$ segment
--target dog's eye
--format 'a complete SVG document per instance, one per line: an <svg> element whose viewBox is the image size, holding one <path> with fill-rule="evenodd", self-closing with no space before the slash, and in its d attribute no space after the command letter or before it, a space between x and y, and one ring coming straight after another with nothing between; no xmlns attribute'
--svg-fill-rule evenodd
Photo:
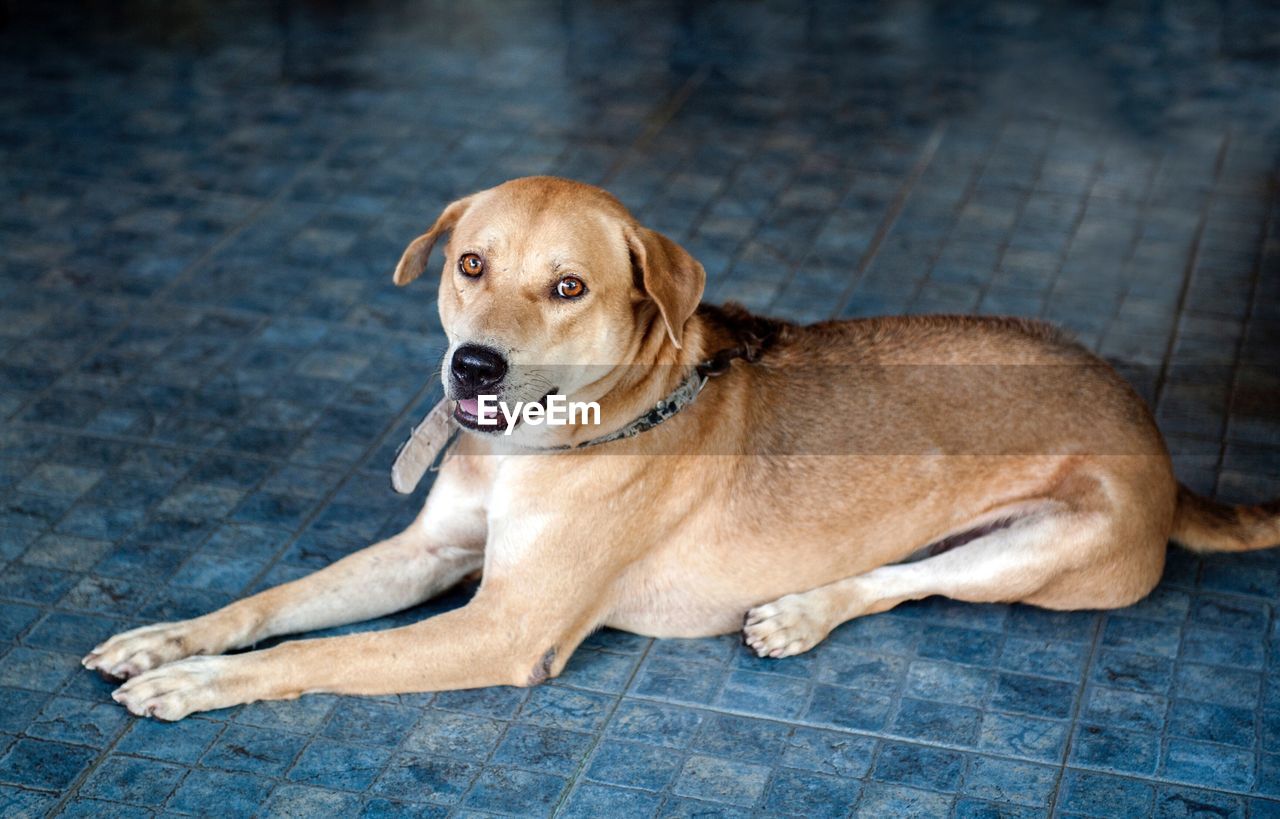
<svg viewBox="0 0 1280 819"><path fill-rule="evenodd" d="M581 279L574 276L567 276L560 279L556 286L556 294L560 297L566 299L575 299L581 297L586 291L585 283Z"/></svg>
<svg viewBox="0 0 1280 819"><path fill-rule="evenodd" d="M459 271L464 275L471 277L479 277L484 271L484 262L479 255L472 253L467 253L460 257L458 264Z"/></svg>

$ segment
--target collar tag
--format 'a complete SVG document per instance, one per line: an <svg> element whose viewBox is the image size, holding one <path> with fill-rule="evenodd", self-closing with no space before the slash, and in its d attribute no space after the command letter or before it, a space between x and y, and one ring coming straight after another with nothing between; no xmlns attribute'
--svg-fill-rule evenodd
<svg viewBox="0 0 1280 819"><path fill-rule="evenodd" d="M448 400L441 400L412 431L411 436L400 446L391 469L392 488L398 493L405 494L412 493L426 472L438 459L456 433L452 422Z"/></svg>

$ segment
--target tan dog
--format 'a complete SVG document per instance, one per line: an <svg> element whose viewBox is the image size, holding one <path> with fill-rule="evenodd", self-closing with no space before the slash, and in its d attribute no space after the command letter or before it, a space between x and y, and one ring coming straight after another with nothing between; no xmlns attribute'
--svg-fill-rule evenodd
<svg viewBox="0 0 1280 819"><path fill-rule="evenodd" d="M193 712L314 692L368 695L538 683L559 673L584 637L604 625L659 637L716 635L744 628L744 640L761 655L783 657L810 649L841 622L935 594L966 601L1019 601L1059 609L1119 607L1141 599L1159 581L1170 536L1198 551L1257 549L1280 541L1280 505L1241 509L1208 502L1177 486L1163 441L1143 403L1109 367L1045 326L1016 320L954 317L887 318L800 327L754 319L739 311L699 308L705 272L681 247L638 224L615 198L596 188L555 178L520 179L455 202L406 251L394 275L398 285L419 277L438 238L450 233L438 304L450 344L443 380L460 426L478 428L477 394L537 402L550 391L601 404L602 424L466 432L444 465L419 516L407 530L314 574L195 619L135 629L107 640L84 659L85 666L128 681L113 696L135 713L173 720ZM371 618L415 605L482 568L483 582L467 606L400 629L294 642L230 656L213 656L272 637ZM734 361L677 415L634 437L572 451L547 451L625 427L685 383L696 364L769 336L772 343L756 363Z"/></svg>

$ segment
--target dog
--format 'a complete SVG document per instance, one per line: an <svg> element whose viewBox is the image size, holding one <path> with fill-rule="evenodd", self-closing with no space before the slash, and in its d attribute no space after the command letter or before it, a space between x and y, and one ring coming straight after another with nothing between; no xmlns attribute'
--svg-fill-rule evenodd
<svg viewBox="0 0 1280 819"><path fill-rule="evenodd" d="M82 664L123 682L112 697L135 714L173 721L198 711L319 692L372 695L540 683L559 674L581 641L602 625L655 637L697 637L735 632L761 657L785 657L809 650L840 623L933 595L974 602L1021 602L1055 610L1126 607L1147 595L1161 577L1168 539L1199 552L1253 550L1280 542L1280 503L1236 508L1200 498L1177 483L1165 444L1146 405L1112 368L1047 325L1015 319L950 316L872 318L800 326L701 304L704 268L675 242L640 225L617 199L599 188L553 177L516 179L453 202L405 251L393 275L398 286L419 278L437 241L448 235L437 306L450 345L442 367L445 423L460 428L419 515L405 531L307 576L194 619L133 629L106 640ZM482 579L468 604L400 629L290 642L232 655L268 638L369 619L418 604L479 571ZM551 394L599 403L600 424L502 426L504 421L478 409L480 396L538 404Z"/></svg>

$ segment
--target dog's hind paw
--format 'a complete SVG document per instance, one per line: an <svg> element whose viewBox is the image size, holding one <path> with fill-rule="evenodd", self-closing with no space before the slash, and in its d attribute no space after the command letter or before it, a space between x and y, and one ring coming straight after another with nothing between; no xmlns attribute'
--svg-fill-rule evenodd
<svg viewBox="0 0 1280 819"><path fill-rule="evenodd" d="M760 657L781 658L802 653L812 648L828 635L831 627L821 605L804 594L793 594L749 610L744 620L743 642Z"/></svg>

